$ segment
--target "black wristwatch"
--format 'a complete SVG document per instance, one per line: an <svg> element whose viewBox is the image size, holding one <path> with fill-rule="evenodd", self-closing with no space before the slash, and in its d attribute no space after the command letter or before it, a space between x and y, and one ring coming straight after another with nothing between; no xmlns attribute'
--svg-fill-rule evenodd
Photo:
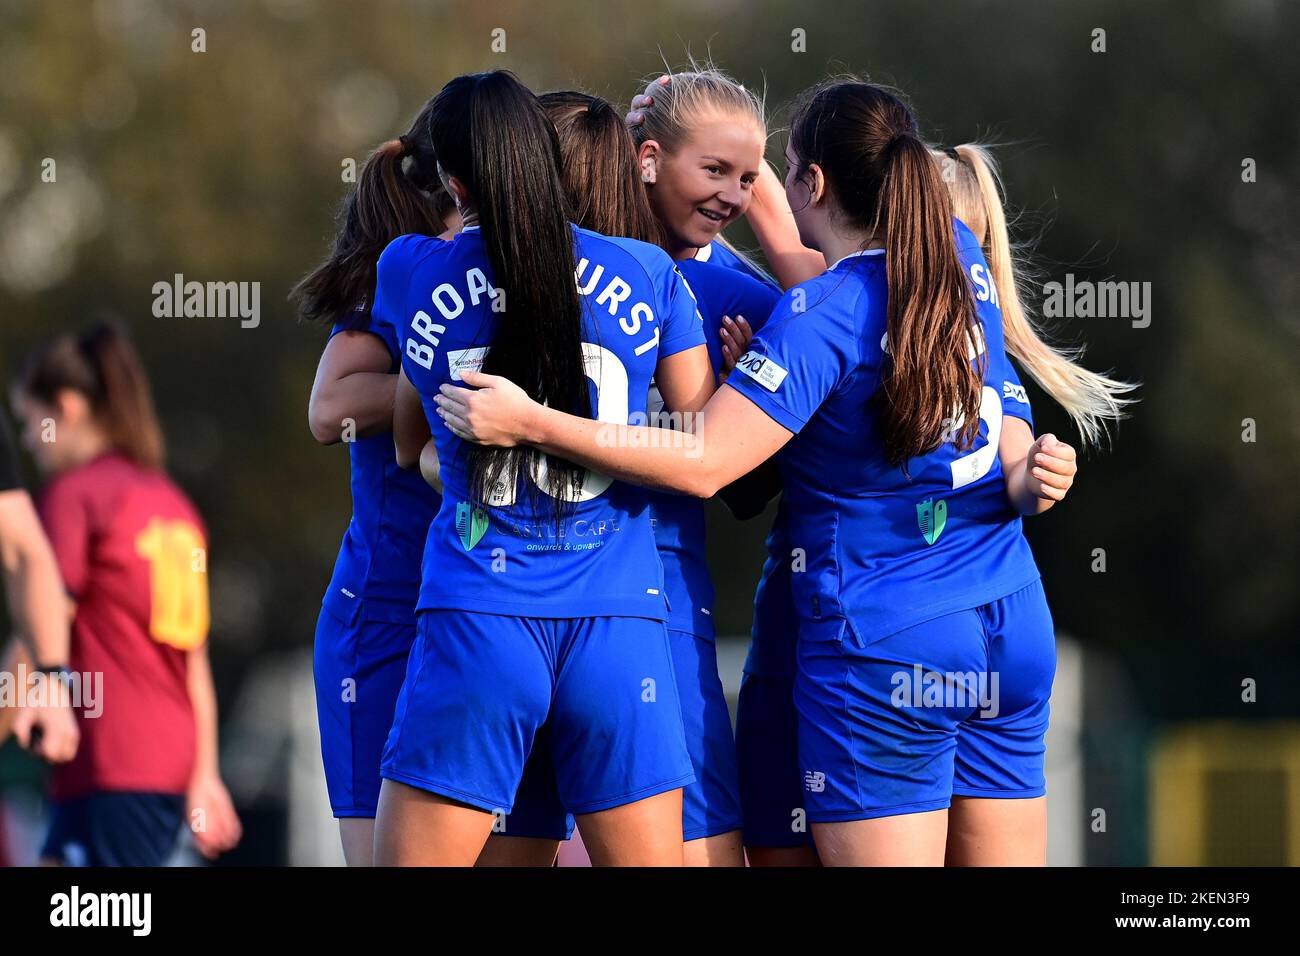
<svg viewBox="0 0 1300 956"><path fill-rule="evenodd" d="M58 679L66 686L70 687L75 672L65 665L37 665L34 670L49 677Z"/></svg>

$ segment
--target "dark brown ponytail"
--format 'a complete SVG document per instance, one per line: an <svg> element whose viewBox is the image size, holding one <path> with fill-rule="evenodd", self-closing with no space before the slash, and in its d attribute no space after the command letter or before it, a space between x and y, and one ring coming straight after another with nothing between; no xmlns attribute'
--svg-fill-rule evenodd
<svg viewBox="0 0 1300 956"><path fill-rule="evenodd" d="M301 317L310 321L334 322L373 299L377 261L384 248L397 237L411 233L436 236L446 230L444 218L454 206L436 176L423 174L422 170L435 168L429 143L427 106L405 134L378 146L365 161L354 190L342 206L341 222L330 256L295 286L290 295L299 305ZM407 157L422 157L426 162L408 162ZM409 164L412 173L403 170Z"/></svg>
<svg viewBox="0 0 1300 956"><path fill-rule="evenodd" d="M30 356L19 377L19 387L23 393L47 405L55 405L59 391L71 389L85 396L113 448L142 467L161 470L164 464L164 442L143 364L125 332L116 324L98 324L78 338L65 333L37 350Z"/></svg>
<svg viewBox="0 0 1300 956"><path fill-rule="evenodd" d="M899 97L879 86L855 80L832 83L814 90L797 109L791 129L791 147L800 162L802 176L810 163L820 165L832 195L852 226L868 231L884 243L888 286L888 364L877 399L885 451L889 462L905 468L908 460L940 446L954 419L961 422L953 439L959 448L971 448L978 433L984 356L973 366L970 356L977 334L974 295L956 249L951 202L940 173L918 131L914 115Z"/></svg>

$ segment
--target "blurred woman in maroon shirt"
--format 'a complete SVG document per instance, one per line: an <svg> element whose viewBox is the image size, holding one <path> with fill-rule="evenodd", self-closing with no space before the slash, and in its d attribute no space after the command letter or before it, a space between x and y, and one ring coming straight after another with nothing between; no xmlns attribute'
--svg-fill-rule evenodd
<svg viewBox="0 0 1300 956"><path fill-rule="evenodd" d="M218 772L216 702L206 644L209 623L206 531L196 508L163 472L163 442L144 369L124 333L103 324L78 337L63 334L31 355L15 386L14 405L24 429L24 442L48 481L38 506L74 608L68 679L82 696L78 710L81 742L75 759L54 769L50 780L51 828L41 855L46 862L97 865L162 865L175 847L179 828L187 818L197 848L211 858L237 844L241 826Z"/></svg>

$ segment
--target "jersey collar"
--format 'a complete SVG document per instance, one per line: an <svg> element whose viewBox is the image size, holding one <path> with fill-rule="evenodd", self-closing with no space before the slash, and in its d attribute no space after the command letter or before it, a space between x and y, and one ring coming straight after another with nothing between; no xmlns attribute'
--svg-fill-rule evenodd
<svg viewBox="0 0 1300 956"><path fill-rule="evenodd" d="M844 262L850 259L863 256L877 255L878 254L883 255L885 251L882 247L855 252L843 257L828 267L828 271L834 269Z"/></svg>

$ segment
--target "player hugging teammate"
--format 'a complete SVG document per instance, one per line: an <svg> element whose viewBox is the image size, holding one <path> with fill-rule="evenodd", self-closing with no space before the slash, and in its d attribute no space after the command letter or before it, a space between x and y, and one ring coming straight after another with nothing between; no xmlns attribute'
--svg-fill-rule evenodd
<svg viewBox="0 0 1300 956"><path fill-rule="evenodd" d="M597 865L732 865L751 864L1043 864L1045 857L1044 739L1055 659L1052 619L1020 520L1063 500L1075 473L1075 450L1050 434L1035 438L1029 402L1011 356L1073 417L1090 444L1121 414L1127 385L1089 372L1041 341L1020 304L993 166L978 146L933 151L896 93L856 79L824 84L802 95L793 116L783 185L764 159L764 106L727 76L706 67L653 81L625 121L605 101L576 91L536 96L505 71L456 77L428 102L406 133L377 150L361 177L333 256L302 284L305 313L336 325L312 394L312 433L333 442L352 421L353 517L317 629L317 688L328 781L350 864L550 864L576 823ZM777 491L782 495L760 588L734 741L718 677L701 499L720 493L738 514L754 514ZM897 695L899 675L969 674L998 689L996 705ZM747 215L776 276L770 277L721 240L724 225ZM660 407L692 425L679 441L658 441L639 423ZM523 529L573 541L581 529L603 529L598 547L536 550ZM372 692L344 701L340 686L364 679Z"/></svg>

